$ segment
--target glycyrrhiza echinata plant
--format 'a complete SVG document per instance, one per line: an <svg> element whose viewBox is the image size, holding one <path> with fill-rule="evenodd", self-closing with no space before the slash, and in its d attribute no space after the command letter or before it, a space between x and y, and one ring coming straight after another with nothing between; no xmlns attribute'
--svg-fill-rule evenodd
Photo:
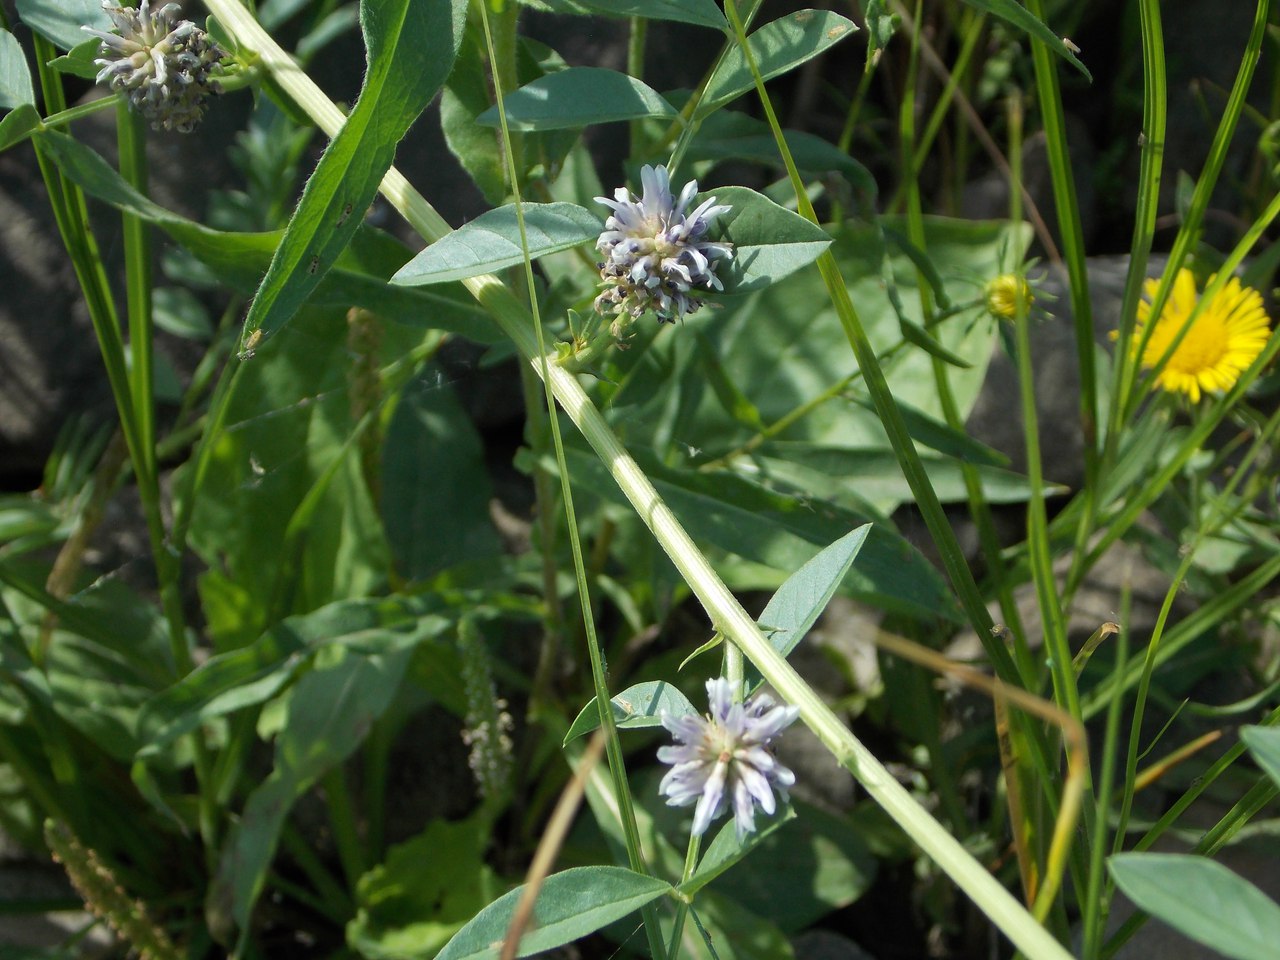
<svg viewBox="0 0 1280 960"><path fill-rule="evenodd" d="M0 761L23 790L6 829L94 866L84 892L137 948L151 953L473 958L577 949L587 956L790 957L815 923L860 933L872 953L972 955L970 909L1029 957L1108 956L1136 920L1106 943L1106 906L1117 884L1154 913L1173 914L1136 861L1106 856L1130 843L1134 794L1169 784L1168 813L1138 845L1152 843L1208 783L1244 768L1244 746L1203 768L1192 746L1143 771L1147 743L1118 744L1122 715L1191 698L1195 643L1238 644L1271 615L1259 601L1280 572L1269 462L1280 418L1269 413L1268 257L1246 264L1279 213L1266 163L1255 163L1249 221L1221 262L1203 247L1205 292L1183 275L1266 34L1264 2L1178 232L1166 283L1145 286L1142 260L1155 242L1163 113L1160 5L1134 0L1146 78L1137 223L1111 394L1103 396L1088 314L1077 316L1085 480L1067 494L1041 456L1028 324L1060 324L1058 303L1090 303L1057 75L1080 51L1032 0L1018 11L867 4L862 25L826 8L777 15L758 2L678 0L264 2L165 5L21 0L35 80L16 34L0 35L0 148L31 152L95 328L122 438L69 429L36 495L6 499L0 529ZM928 217L989 160L1019 199L1023 90L998 107L990 83L1034 74L1062 237L1030 210L1045 266L1032 291L1020 198L1008 223ZM1154 624L1094 625L1082 650L1069 630L1070 602L1117 538L1143 544L1171 586ZM156 203L148 183L182 170L147 162L204 118L253 109L242 135L195 140L214 154L229 143L235 180L195 222ZM994 348L1014 352L1029 478L965 426ZM86 546L122 483L143 505L150 560L86 574ZM306 74L321 49L358 24L365 49L358 99L339 110ZM566 63L557 30L627 31L628 72ZM991 693L991 717L888 658L868 672L871 634L911 659ZM871 610L856 652L810 631L837 592ZM785 131L774 108L805 63L845 121L832 126L795 99ZM912 883L875 899L903 902L903 917L859 919L879 858ZM445 145L406 177L390 164L408 133L439 121ZM796 720L862 788L823 796ZM523 434L475 426L474 396L512 395ZM942 504L965 504L984 552L981 579L972 571ZM118 165L79 136L90 114L115 108ZM966 631L981 639L987 677L932 652ZM165 377L162 337L188 337L204 358ZM476 196L490 201L452 230L428 200ZM1210 854L1261 808L1239 806L1203 839ZM1027 543L1001 539L991 507L1026 512ZM1250 736L1263 797L1274 709ZM895 525L924 521L946 576ZM100 82L102 99L68 107L71 76ZM848 729L853 721L883 744L890 769ZM599 728L607 772L578 738ZM801 676L786 658L825 643ZM773 593L757 618L737 599ZM118 210L123 238L95 236ZM1185 618L1173 600L1182 589L1199 601ZM523 35L538 6L558 15ZM1089 770L1084 724L1103 757ZM1268 908L1234 886L1257 920ZM861 26L867 56L846 57ZM954 70L936 86L920 65ZM1223 423L1235 438L1208 453ZM297 39L292 58L270 34Z"/></svg>

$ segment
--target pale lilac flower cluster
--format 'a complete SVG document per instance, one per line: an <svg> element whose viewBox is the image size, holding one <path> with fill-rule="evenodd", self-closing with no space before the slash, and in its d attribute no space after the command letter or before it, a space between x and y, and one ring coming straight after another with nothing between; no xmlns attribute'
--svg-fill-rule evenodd
<svg viewBox="0 0 1280 960"><path fill-rule="evenodd" d="M658 760L673 765L661 781L660 790L670 806L685 806L696 802L692 833L701 836L713 820L723 812L731 798L738 841L755 829L754 810L757 803L767 815L776 812L774 789L786 800L787 790L796 780L792 771L778 762L769 744L798 717L799 707L776 705L772 698L759 692L743 702L734 700L732 684L721 677L707 681L709 716L690 715L675 717L664 711L660 720L672 734L677 745L659 748Z"/></svg>
<svg viewBox="0 0 1280 960"><path fill-rule="evenodd" d="M673 322L703 306L697 291L723 289L715 271L719 261L733 256L733 244L726 241L713 242L705 239L712 221L732 208L727 205L717 205L713 196L686 214L686 209L699 189L695 180L686 184L678 199L673 198L666 166L645 166L641 170L643 197L635 198L626 187L617 188L614 199L599 197L595 199L613 209L596 244L604 259L599 265L605 289L595 300L596 311L634 319L651 310L660 321Z"/></svg>
<svg viewBox="0 0 1280 960"><path fill-rule="evenodd" d="M188 20L180 20L181 8L177 3L169 3L153 12L148 0L142 0L138 8L119 7L103 0L103 8L114 24L115 32L110 33L87 27L81 28L102 40L101 57L94 62L102 68L96 79L98 83L108 82L112 90L126 95L132 108L140 112L152 127L189 132L202 118L207 97L219 90L210 75L225 54L200 27Z"/></svg>

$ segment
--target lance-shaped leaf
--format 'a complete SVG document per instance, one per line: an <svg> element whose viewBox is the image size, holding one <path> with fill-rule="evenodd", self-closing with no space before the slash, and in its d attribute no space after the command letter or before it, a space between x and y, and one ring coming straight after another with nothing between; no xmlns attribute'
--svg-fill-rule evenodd
<svg viewBox="0 0 1280 960"><path fill-rule="evenodd" d="M826 500L795 497L772 491L742 476L722 471L700 471L667 467L643 449L631 451L660 494L696 540L725 549L744 558L790 572L800 568L836 536L854 528L867 518ZM884 525L872 526L862 549L861 562L850 570L846 587L848 594L908 615L959 621L961 615L940 576L916 549ZM575 445L565 451L574 476L582 475L583 487L612 502L625 502L600 460Z"/></svg>
<svg viewBox="0 0 1280 960"><path fill-rule="evenodd" d="M744 293L763 288L813 262L831 244L831 239L823 229L797 214L782 207L757 192L744 187L721 187L707 193L716 197L717 204L727 204L732 208L713 223L712 235L734 242L734 254L732 260L720 261L717 272L726 293ZM701 203L707 195L699 195L692 204Z"/></svg>
<svg viewBox="0 0 1280 960"><path fill-rule="evenodd" d="M185 247L223 282L248 295L257 287L282 237L279 232L247 233L217 231L169 211L137 192L97 152L62 133L52 129L39 132L42 144L64 174L93 197L155 224ZM495 342L499 331L469 297L445 291L431 292L390 285L385 279L409 257L407 249L387 236L360 225L350 246L342 254L335 265L310 294L307 302L318 305L361 306L387 319L413 326L425 324L459 333L480 342ZM6 119L0 122L0 134L4 133Z"/></svg>
<svg viewBox="0 0 1280 960"><path fill-rule="evenodd" d="M667 681L647 681L632 686L610 699L616 725L620 730L660 726L662 712L675 716L689 715L698 712L680 690ZM563 741L565 745L600 726L600 720L596 697L591 699L574 720Z"/></svg>
<svg viewBox="0 0 1280 960"><path fill-rule="evenodd" d="M1015 0L964 0L968 5L1002 19L1044 43L1055 53L1073 65L1088 79L1092 81L1091 74L1062 39Z"/></svg>
<svg viewBox="0 0 1280 960"><path fill-rule="evenodd" d="M758 619L775 651L786 657L807 633L835 594L845 576L849 571L872 529L872 524L863 524L822 550L788 578L772 597ZM752 665L748 665L746 682L748 691L754 691L764 680Z"/></svg>
<svg viewBox="0 0 1280 960"><path fill-rule="evenodd" d="M443 617L378 601L337 601L312 613L288 618L270 629L250 645L212 656L195 670L149 700L140 713L137 725L141 746L137 755L142 761L158 755L173 741L203 724L246 707L258 705L275 696L305 667L308 657L325 646L341 646L363 652L377 652L417 646L441 635L451 624Z"/></svg>
<svg viewBox="0 0 1280 960"><path fill-rule="evenodd" d="M723 30L727 30L728 25L722 13L712 0L577 0L578 4L587 9L617 16L636 16L680 22Z"/></svg>
<svg viewBox="0 0 1280 960"><path fill-rule="evenodd" d="M676 109L654 90L642 82L617 71L592 67L571 67L535 80L506 95L504 102L508 124L514 130L545 130L579 128L593 124L653 117L674 118ZM496 106L479 115L476 122L488 126L499 126L499 115Z"/></svg>
<svg viewBox="0 0 1280 960"><path fill-rule="evenodd" d="M242 947L252 909L264 885L284 821L293 803L325 772L348 757L359 746L375 720L390 706L413 652L411 647L380 655L364 656L347 651L304 675L290 693L284 725L277 739L274 768L268 778L250 794L241 819L229 834L219 861L218 873L207 902L208 913L224 930L232 924L241 931Z"/></svg>
<svg viewBox="0 0 1280 960"><path fill-rule="evenodd" d="M782 162L775 139L767 123L737 111L719 110L703 122L686 152L686 160L739 160L781 167ZM875 199L877 184L867 168L831 143L813 134L794 130L784 130L784 138L798 168L802 173L821 174L831 171L840 173L857 191L868 199Z"/></svg>
<svg viewBox="0 0 1280 960"><path fill-rule="evenodd" d="M45 37L61 49L68 50L83 42L86 36L81 27L88 26L105 31L111 31L113 24L103 9L100 0L16 0L17 11L20 18L29 28Z"/></svg>
<svg viewBox="0 0 1280 960"><path fill-rule="evenodd" d="M6 30L0 29L0 108L12 109L24 104L35 104L34 93L29 69L22 49L16 38Z"/></svg>
<svg viewBox="0 0 1280 960"><path fill-rule="evenodd" d="M765 80L781 75L818 55L836 43L852 35L858 29L852 21L834 12L808 9L799 11L773 21L754 31L748 38L748 44L761 74ZM700 119L719 107L755 87L752 72L740 47L735 46L727 53L709 84L698 114Z"/></svg>
<svg viewBox="0 0 1280 960"><path fill-rule="evenodd" d="M394 157L395 147L447 77L461 41L467 6L465 0L418 2L411 0L365 0L361 5L361 23L368 52L369 65L361 95L342 129L329 144L311 177L252 305L242 333L246 342L260 332L266 337L284 326L306 299L351 240Z"/></svg>
<svg viewBox="0 0 1280 960"><path fill-rule="evenodd" d="M1247 746L1256 761L1277 785L1280 785L1280 729L1272 727L1248 726L1240 729L1241 738Z"/></svg>
<svg viewBox="0 0 1280 960"><path fill-rule="evenodd" d="M426 248L394 275L392 283L411 285L431 284L463 279L520 264L524 258L515 205L510 204L489 211L470 221ZM572 248L597 238L603 228L600 219L584 208L568 202L540 203L522 203L530 259Z"/></svg>
<svg viewBox="0 0 1280 960"><path fill-rule="evenodd" d="M634 912L672 889L666 882L619 867L594 866L573 868L553 875L544 882L535 903L532 918L521 941L516 956L525 957L572 942ZM508 893L485 908L453 938L435 960L497 960L512 916L522 891L522 887Z"/></svg>
<svg viewBox="0 0 1280 960"><path fill-rule="evenodd" d="M0 119L0 152L26 138L30 134L40 126L40 117L34 106L30 104L21 104Z"/></svg>
<svg viewBox="0 0 1280 960"><path fill-rule="evenodd" d="M1194 855L1128 853L1112 857L1108 862L1108 867L1119 888L1141 909L1220 954L1238 960L1274 960L1280 940L1280 907L1256 886L1215 861Z"/></svg>

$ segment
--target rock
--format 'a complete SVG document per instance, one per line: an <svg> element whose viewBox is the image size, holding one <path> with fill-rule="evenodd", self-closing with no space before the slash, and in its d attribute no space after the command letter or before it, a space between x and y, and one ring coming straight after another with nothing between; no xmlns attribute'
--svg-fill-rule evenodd
<svg viewBox="0 0 1280 960"><path fill-rule="evenodd" d="M0 359L0 488L25 489L38 485L46 458L63 423L76 411L92 411L101 419L111 415L110 400L94 335L73 269L56 231L43 182L26 146L0 154L0 290Z"/></svg>
<svg viewBox="0 0 1280 960"><path fill-rule="evenodd" d="M1073 315L1065 276L1051 269L1037 284L1037 302L1030 331L1032 362L1044 478L1076 491L1084 481L1084 434L1079 412L1080 388ZM983 387L965 425L970 435L1011 457L1013 471L1026 472L1026 462L1019 387L1015 361L1001 348L993 356ZM1092 257L1087 263L1095 343L1110 349L1109 333L1119 326L1128 256ZM1161 254L1149 257L1147 276L1158 276L1168 259Z"/></svg>
<svg viewBox="0 0 1280 960"><path fill-rule="evenodd" d="M874 960L874 958L851 940L837 933L822 929L812 929L799 934L791 939L795 957L801 960Z"/></svg>
<svg viewBox="0 0 1280 960"><path fill-rule="evenodd" d="M873 697L880 686L878 656L873 639L884 614L837 595L831 602L816 626L787 658L806 681L831 704L857 691ZM777 741L777 752L780 760L794 771L798 780L792 792L801 799L833 811L850 811L861 793L851 773L834 761L829 751L807 727L797 722ZM833 668L833 658L843 663L843 669Z"/></svg>

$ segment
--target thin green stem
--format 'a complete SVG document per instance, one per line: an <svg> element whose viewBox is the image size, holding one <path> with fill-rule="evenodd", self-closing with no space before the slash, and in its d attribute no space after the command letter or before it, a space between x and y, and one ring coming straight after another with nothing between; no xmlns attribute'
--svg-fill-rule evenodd
<svg viewBox="0 0 1280 960"><path fill-rule="evenodd" d="M1087 879L1083 901L1081 906L1083 933L1083 960L1093 960L1097 957L1105 923L1109 912L1109 899L1102 896L1108 832L1109 814L1111 810L1120 717L1125 698L1123 689L1116 688L1108 703L1099 778L1095 793L1094 819L1095 828L1090 847ZM1129 642L1129 612L1131 592L1125 583L1122 595L1121 629L1116 636L1116 669L1123 670L1127 662Z"/></svg>
<svg viewBox="0 0 1280 960"><path fill-rule="evenodd" d="M37 139L34 144L57 224L79 280L98 343L137 481L168 630L175 676L183 677L193 669L180 595L178 554L171 552L166 541L154 447L154 431L147 428L151 414L140 415L139 399L149 401L150 387L140 388L138 395L127 364L120 324L103 264L89 222L87 204L81 190L55 170ZM209 756L198 733L193 739L196 776L200 785L199 826L207 857L213 858L216 841L216 813L208 787ZM144 235L130 229L126 220L126 254L131 309L149 303L149 265L144 269L138 265L150 256ZM57 54L52 45L36 33L33 38L45 107L54 112L65 111L66 103L60 76L48 64ZM145 160L135 125L121 121L121 160L125 175L145 180ZM139 336L150 342L149 312Z"/></svg>
<svg viewBox="0 0 1280 960"><path fill-rule="evenodd" d="M569 539L601 726L606 739L606 749L630 866L637 874L650 874L644 858L621 746L614 719L602 652L596 630L568 468L549 373L549 366L521 198L520 180L508 139L509 133L503 94L499 86L496 91L496 100L524 259L525 280L544 389L548 419L558 468ZM649 903L642 911L651 954L655 960L665 955L656 908ZM481 3L481 14L490 64L497 62L486 6Z"/></svg>
<svg viewBox="0 0 1280 960"><path fill-rule="evenodd" d="M908 71L899 119L909 235L912 243L924 252L927 247L919 175L930 144L937 132L981 31L983 19L980 15L966 35L965 45L948 80L941 101L935 108L923 137L917 142L915 99L922 37L917 29L912 32ZM1016 653L1024 687L1032 687L1034 675L1023 627L1013 595L1010 579L1004 570L999 541L976 467L963 460L960 465L971 515L977 529L983 553L990 568L989 581L995 585L1002 613L1014 639ZM954 430L964 432L964 423L951 386L946 363L938 356L930 356L935 385L945 422ZM938 318L927 279L917 270L917 280L924 326L928 330ZM913 21L920 23L921 9L918 3ZM1010 189L1021 189L1016 182Z"/></svg>
<svg viewBox="0 0 1280 960"><path fill-rule="evenodd" d="M634 79L643 80L644 72L648 19L641 16L634 16L629 19L629 32L627 54L627 72ZM646 153L644 130L645 121L641 118L632 120L629 125L630 137L630 156L635 160L643 158Z"/></svg>
<svg viewBox="0 0 1280 960"><path fill-rule="evenodd" d="M1136 319L1137 305L1144 281L1155 228L1166 134L1167 99L1164 50L1159 0L1139 0L1140 22L1144 76L1143 123L1136 213L1117 342L1120 346L1114 353L1112 398L1103 452L1104 467L1114 458L1135 377L1135 364L1125 346L1131 342Z"/></svg>
<svg viewBox="0 0 1280 960"><path fill-rule="evenodd" d="M529 697L529 715L535 717L552 696L565 628L565 614L560 598L555 554L556 526L554 514L554 495L551 479L545 471L536 468L533 472L535 521L537 525L544 609L542 642ZM546 447L549 419L543 406L541 382L533 371L521 365L521 381L526 416L525 443L539 457Z"/></svg>
<svg viewBox="0 0 1280 960"><path fill-rule="evenodd" d="M1265 37L1270 0L1259 0L1252 28L1230 96L1218 127L1203 170L1198 180L1182 226L1177 235L1165 270L1151 303L1150 317L1159 317L1171 293L1178 270L1200 237L1201 226L1242 112L1260 55L1262 42ZM1156 362L1145 370L1144 378L1152 383L1167 364L1204 304L1210 300L1207 290L1190 317ZM1134 356L1145 358L1146 349L1157 324L1149 323L1144 326L1143 334L1133 352ZM1142 400L1142 390L1133 390L1121 415L1121 423L1134 415L1136 406ZM1140 375L1135 363L1134 377Z"/></svg>
<svg viewBox="0 0 1280 960"><path fill-rule="evenodd" d="M142 454L146 461L145 476L156 475L153 358L152 285L151 244L148 225L139 216L122 211L126 280L126 299L128 319L131 392ZM143 196L149 195L144 122L139 114L131 111L125 98L117 97L117 136L119 148L119 166L122 177Z"/></svg>
<svg viewBox="0 0 1280 960"><path fill-rule="evenodd" d="M335 764L323 777L324 794L334 838L348 888L353 891L365 870L365 854L357 828L357 815L344 772L342 764Z"/></svg>
<svg viewBox="0 0 1280 960"><path fill-rule="evenodd" d="M1029 492L1027 511L1027 539L1030 564L1043 626L1045 648L1051 660L1051 672L1057 703L1076 720L1080 720L1080 703L1062 608L1053 572L1045 499L1037 404L1030 341L1030 322L1023 273L1019 270L1015 317L1013 322ZM1014 103L1009 113L1011 135L1010 158L1015 180L1020 180L1021 162L1021 107ZM1020 193L1015 182L1011 195L1011 218L1017 223L1021 212Z"/></svg>
<svg viewBox="0 0 1280 960"><path fill-rule="evenodd" d="M676 912L666 955L667 960L677 960L679 955L684 925L690 908L690 904L682 900L677 902ZM682 872L681 883L687 882L692 877L697 865L700 850L701 836L691 834L688 842L684 867ZM726 650L732 645L727 643Z"/></svg>
<svg viewBox="0 0 1280 960"><path fill-rule="evenodd" d="M877 411L913 495L938 550L942 563L968 617L1001 679L1011 683L1017 680L1018 672L1010 654L991 634L992 621L969 568L909 434L833 255L827 250L817 260L818 268L842 324ZM800 214L817 225L818 219L787 145L752 52L746 41L745 29L732 0L726 0L725 9L736 32L739 44L756 81L758 95L791 180Z"/></svg>
<svg viewBox="0 0 1280 960"><path fill-rule="evenodd" d="M908 232L910 242L927 255L927 243L919 178L918 152L915 140L920 37L917 29L912 35L905 85L899 113L900 154L904 169L902 182L906 197ZM964 810L949 765L943 762L938 724L926 721L920 725L926 736L925 748L929 754L933 780L953 828L957 830L964 821ZM977 470L970 464L961 462L961 470L973 517L988 550L996 543ZM935 387L945 421L952 429L963 432L963 424L948 377L947 365L940 357L930 355ZM928 279L917 269L917 285L922 317L926 328L932 325L936 311ZM918 696L928 697L921 668L909 666L909 676ZM1017 616L1010 589L1002 589L1002 609L1006 617ZM920 23L922 0L917 0L914 20ZM987 554L993 563L999 564L999 550ZM998 578L995 582L1003 584L1004 578Z"/></svg>
<svg viewBox="0 0 1280 960"><path fill-rule="evenodd" d="M1119 852L1127 827L1136 781L1143 716L1164 630L1175 599L1194 561L1198 550L1208 536L1216 532L1230 519L1236 490L1259 457L1271 451L1271 442L1280 426L1280 409L1270 418L1237 469L1209 505L1195 537L1183 552L1183 557L1162 602L1145 655L1131 719L1129 750L1126 759L1126 778L1124 798L1117 822L1115 852Z"/></svg>
<svg viewBox="0 0 1280 960"><path fill-rule="evenodd" d="M1080 417L1084 437L1085 491L1095 491L1098 475L1097 424L1097 383L1092 308L1081 219L1065 125L1065 117L1057 71L1057 59L1043 42L1033 40L1031 44L1036 81L1063 255L1068 277L1069 293L1074 323L1080 387ZM1042 0L1027 0L1027 10L1043 22Z"/></svg>

